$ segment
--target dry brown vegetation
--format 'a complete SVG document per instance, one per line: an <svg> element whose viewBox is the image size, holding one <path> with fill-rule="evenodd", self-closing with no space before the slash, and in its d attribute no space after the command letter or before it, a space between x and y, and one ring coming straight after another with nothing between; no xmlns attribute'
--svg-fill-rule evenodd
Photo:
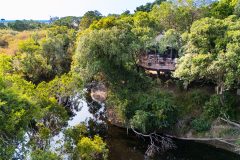
<svg viewBox="0 0 240 160"><path fill-rule="evenodd" d="M23 41L37 34L40 37L44 37L45 35L45 31L27 31L19 32L11 30L0 30L0 52L1 54L14 55L16 54L18 50L19 42Z"/></svg>

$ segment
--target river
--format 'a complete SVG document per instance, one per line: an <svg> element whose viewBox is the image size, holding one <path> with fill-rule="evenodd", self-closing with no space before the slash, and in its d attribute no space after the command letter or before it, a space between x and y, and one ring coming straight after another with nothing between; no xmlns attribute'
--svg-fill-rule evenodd
<svg viewBox="0 0 240 160"><path fill-rule="evenodd" d="M75 96L72 100L74 100L72 104L75 104L71 108L73 115L68 122L68 126L62 129L63 131L67 128L74 126L84 121L91 121L92 127L99 127L95 129L100 131L104 130L101 134L107 143L109 150L109 160L146 160L150 159L144 155L148 145L148 141L140 137L137 137L132 131L127 134L127 130L110 124L104 120L104 105L100 105L94 102L88 103L84 99L79 96ZM157 155L153 160L240 160L240 156L230 152L215 148L211 146L204 144L197 143L193 142L185 141L174 140L175 145L177 146L176 148ZM62 142L59 143L63 137L63 132L61 132L52 138L51 143L52 149L57 148L61 148ZM64 156L64 159L68 159L68 156Z"/></svg>

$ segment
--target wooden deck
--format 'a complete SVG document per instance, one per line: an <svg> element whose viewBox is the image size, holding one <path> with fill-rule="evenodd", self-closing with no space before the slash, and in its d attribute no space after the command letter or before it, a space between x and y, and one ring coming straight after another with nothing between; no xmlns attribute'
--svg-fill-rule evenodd
<svg viewBox="0 0 240 160"><path fill-rule="evenodd" d="M159 56L161 55L150 54L152 55L144 55L140 56L138 64L138 66L148 70L163 72L170 72L175 70L176 68L176 57L175 59L169 58L164 58Z"/></svg>

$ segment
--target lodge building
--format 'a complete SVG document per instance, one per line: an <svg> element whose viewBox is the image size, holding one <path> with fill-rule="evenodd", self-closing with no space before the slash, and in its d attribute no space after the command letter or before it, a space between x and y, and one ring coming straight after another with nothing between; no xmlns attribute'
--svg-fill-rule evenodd
<svg viewBox="0 0 240 160"><path fill-rule="evenodd" d="M151 50L144 53L139 56L139 59L137 64L138 70L141 68L148 71L156 71L158 75L162 74L168 74L175 70L176 68L176 64L178 56L178 52L176 49L169 47L167 47L165 51L162 53L157 52L159 51L155 51Z"/></svg>

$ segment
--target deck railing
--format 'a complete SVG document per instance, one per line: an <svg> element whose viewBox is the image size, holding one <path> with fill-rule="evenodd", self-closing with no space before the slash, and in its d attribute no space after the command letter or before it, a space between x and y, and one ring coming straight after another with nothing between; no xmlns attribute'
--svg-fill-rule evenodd
<svg viewBox="0 0 240 160"><path fill-rule="evenodd" d="M149 70L162 71L174 71L175 69L176 62L176 58L172 59L173 58L166 58L162 57L159 55L141 55L139 59L138 65L144 68Z"/></svg>

